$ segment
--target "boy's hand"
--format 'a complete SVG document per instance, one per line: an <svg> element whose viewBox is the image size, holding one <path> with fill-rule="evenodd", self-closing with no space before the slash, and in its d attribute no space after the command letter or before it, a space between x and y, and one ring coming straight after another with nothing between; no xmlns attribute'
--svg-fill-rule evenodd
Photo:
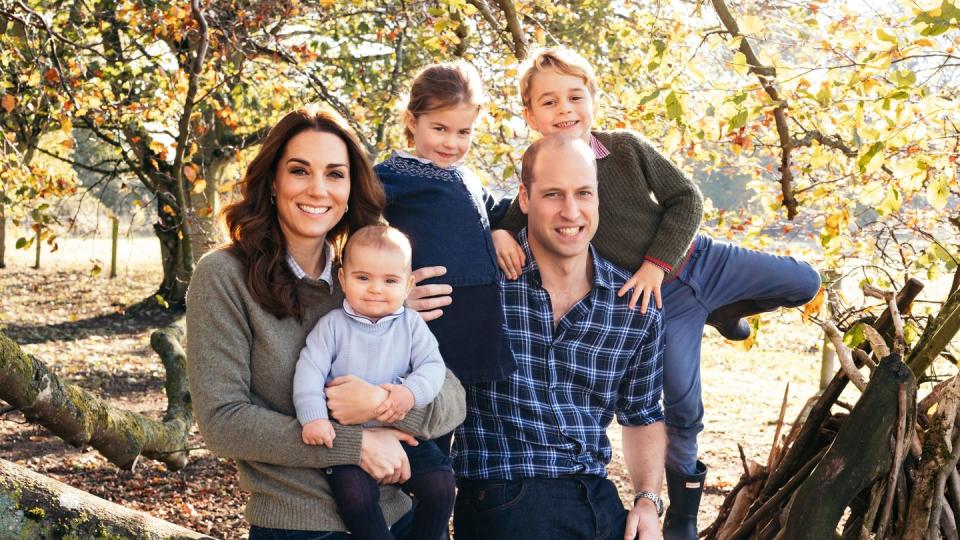
<svg viewBox="0 0 960 540"><path fill-rule="evenodd" d="M380 405L375 411L378 421L388 424L392 424L400 421L404 419L407 413L415 404L415 398L410 389L402 385L385 383L379 386L390 394Z"/></svg>
<svg viewBox="0 0 960 540"><path fill-rule="evenodd" d="M665 274L663 270L649 261L645 261L640 268L624 285L617 293L618 297L623 297L630 289L634 289L628 305L632 309L636 307L638 299L642 296L641 309L641 313L646 314L649 303L651 294L654 296L657 309L662 308L661 291L661 286Z"/></svg>
<svg viewBox="0 0 960 540"><path fill-rule="evenodd" d="M522 248L515 239L513 234L507 230L497 229L492 232L492 237L497 257L498 265L507 278L511 280L516 280L519 276L522 268L525 263L525 255Z"/></svg>
<svg viewBox="0 0 960 540"><path fill-rule="evenodd" d="M424 321L430 321L438 318L443 315L442 307L450 305L452 301L452 286L444 284L429 284L427 285L416 285L409 293L406 302L406 306L418 312ZM419 268L413 271L415 283L431 278L441 276L446 273L446 268L441 266Z"/></svg>
<svg viewBox="0 0 960 540"><path fill-rule="evenodd" d="M336 436L335 431L330 421L326 419L320 419L309 422L303 426L302 433L302 438L304 443L310 445L323 445L329 448L333 448L333 442Z"/></svg>

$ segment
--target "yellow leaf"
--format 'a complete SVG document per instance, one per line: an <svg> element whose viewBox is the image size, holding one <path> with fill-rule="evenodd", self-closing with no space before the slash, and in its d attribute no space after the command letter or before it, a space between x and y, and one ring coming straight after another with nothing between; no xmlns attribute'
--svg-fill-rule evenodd
<svg viewBox="0 0 960 540"><path fill-rule="evenodd" d="M916 45L920 47L932 47L934 43L930 40L926 38L921 38L914 41L914 45Z"/></svg>
<svg viewBox="0 0 960 540"><path fill-rule="evenodd" d="M731 64L733 68L737 73L742 75L748 73L749 69L745 55L741 52L737 52L733 57Z"/></svg>
<svg viewBox="0 0 960 540"><path fill-rule="evenodd" d="M73 139L69 138L65 139L61 142L62 146L69 149L73 149L75 146Z"/></svg>
<svg viewBox="0 0 960 540"><path fill-rule="evenodd" d="M812 151L810 159L810 163L812 167L817 168L823 167L829 164L833 161L833 157L828 150L826 150L818 141L813 141L812 146Z"/></svg>
<svg viewBox="0 0 960 540"><path fill-rule="evenodd" d="M930 204L937 210L941 210L946 206L949 193L949 187L945 177L941 176L929 182L927 189L927 198Z"/></svg>
<svg viewBox="0 0 960 540"><path fill-rule="evenodd" d="M236 183L237 182L225 182L220 184L217 191L221 193L226 193L232 191Z"/></svg>
<svg viewBox="0 0 960 540"><path fill-rule="evenodd" d="M825 290L822 286L815 298L805 305L803 310L802 317L803 322L807 322L810 318L812 316L818 315L821 309L824 300Z"/></svg>
<svg viewBox="0 0 960 540"><path fill-rule="evenodd" d="M0 102L0 106L8 113L12 112L16 105L17 100L15 96L10 94L4 94Z"/></svg>
<svg viewBox="0 0 960 540"><path fill-rule="evenodd" d="M739 28L742 34L758 34L762 29L762 23L759 17L752 15L744 16L739 23Z"/></svg>
<svg viewBox="0 0 960 540"><path fill-rule="evenodd" d="M664 153L669 155L677 149L681 141L681 135L679 130L674 125L669 131L663 141L663 147Z"/></svg>
<svg viewBox="0 0 960 540"><path fill-rule="evenodd" d="M193 193L198 194L203 193L205 189L207 184L205 180L200 179L194 182Z"/></svg>
<svg viewBox="0 0 960 540"><path fill-rule="evenodd" d="M171 216L175 216L176 214L175 210L168 204L166 204L162 207L162 211L166 214L167 214Z"/></svg>

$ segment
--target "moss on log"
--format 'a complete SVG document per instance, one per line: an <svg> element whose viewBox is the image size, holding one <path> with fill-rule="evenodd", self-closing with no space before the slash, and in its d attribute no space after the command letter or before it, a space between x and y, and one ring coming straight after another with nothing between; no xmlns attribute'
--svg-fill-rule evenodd
<svg viewBox="0 0 960 540"><path fill-rule="evenodd" d="M0 538L52 538L94 540L138 539L149 540L173 540L206 539L210 537L151 516L147 514L128 509L34 472L13 463L0 459Z"/></svg>

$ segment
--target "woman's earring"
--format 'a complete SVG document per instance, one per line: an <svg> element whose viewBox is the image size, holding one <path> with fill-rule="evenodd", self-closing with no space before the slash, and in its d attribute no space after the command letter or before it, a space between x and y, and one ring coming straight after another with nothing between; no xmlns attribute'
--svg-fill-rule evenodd
<svg viewBox="0 0 960 540"><path fill-rule="evenodd" d="M276 203L276 198L275 194L271 194L270 197L270 201L271 205L275 205Z"/></svg>

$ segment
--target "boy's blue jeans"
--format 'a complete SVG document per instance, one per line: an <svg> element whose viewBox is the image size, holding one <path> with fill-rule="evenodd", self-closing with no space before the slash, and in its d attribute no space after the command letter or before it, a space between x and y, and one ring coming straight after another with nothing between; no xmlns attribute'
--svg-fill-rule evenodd
<svg viewBox="0 0 960 540"><path fill-rule="evenodd" d="M609 479L588 475L575 475L558 478L527 478L511 480L459 480L454 516L454 539L461 540L509 539L514 540L623 540L627 511L620 500L616 487Z"/></svg>
<svg viewBox="0 0 960 540"><path fill-rule="evenodd" d="M668 439L666 467L676 473L691 475L696 472L697 436L703 428L703 406L701 396L700 363L702 333L708 314L719 307L742 300L754 300L762 311L804 305L816 295L820 286L820 276L810 265L790 257L775 256L725 243L700 235L695 239L694 250L679 276L662 287L665 340L664 349L664 402Z"/></svg>

